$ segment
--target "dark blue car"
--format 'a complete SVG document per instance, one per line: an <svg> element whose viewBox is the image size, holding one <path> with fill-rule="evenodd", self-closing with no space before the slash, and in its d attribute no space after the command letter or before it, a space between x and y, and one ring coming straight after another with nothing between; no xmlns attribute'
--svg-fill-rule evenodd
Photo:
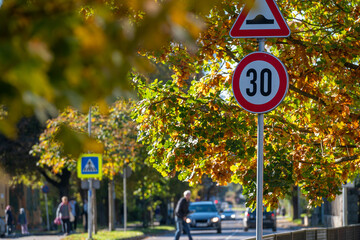
<svg viewBox="0 0 360 240"><path fill-rule="evenodd" d="M263 214L263 228L272 228L273 232L277 230L276 225L276 215L275 211L266 211L266 209L264 209ZM245 211L245 215L243 219L244 229L244 231L248 231L249 228L256 228L256 210L253 210L249 208Z"/></svg>
<svg viewBox="0 0 360 240"><path fill-rule="evenodd" d="M214 203L209 201L202 201L198 202L194 202L190 203L189 209L191 213L187 218L186 221L189 225L191 230L213 230L211 229L217 230L217 233L221 233L222 229L221 228L221 218L216 207Z"/></svg>

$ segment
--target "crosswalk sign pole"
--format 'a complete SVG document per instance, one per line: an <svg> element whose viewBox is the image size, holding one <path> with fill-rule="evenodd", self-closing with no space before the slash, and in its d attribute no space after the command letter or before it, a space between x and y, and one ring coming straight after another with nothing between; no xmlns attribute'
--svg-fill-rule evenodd
<svg viewBox="0 0 360 240"><path fill-rule="evenodd" d="M102 176L102 155L94 153L88 153L84 154L81 154L78 160L77 165L77 172L78 178L82 179L87 178L89 185L88 193L87 214L88 218L87 221L88 227L87 225L88 236L87 240L92 240L92 234L96 234L97 227L96 222L97 213L96 208L96 201L95 178L101 180ZM89 110L88 123L88 132L90 138L91 136L91 127L92 123L91 116L91 106Z"/></svg>
<svg viewBox="0 0 360 240"><path fill-rule="evenodd" d="M87 208L88 214L88 240L92 240L92 208L93 210L92 203L92 193L93 183L93 179L90 178L88 181L89 181L88 198L88 210Z"/></svg>
<svg viewBox="0 0 360 240"><path fill-rule="evenodd" d="M92 214L93 210L92 197L93 183L93 179L91 178L89 178L89 182L88 197L88 210L87 208L88 214L88 240L92 240L92 218L93 218ZM88 130L89 138L91 135L91 105L89 109L88 124Z"/></svg>

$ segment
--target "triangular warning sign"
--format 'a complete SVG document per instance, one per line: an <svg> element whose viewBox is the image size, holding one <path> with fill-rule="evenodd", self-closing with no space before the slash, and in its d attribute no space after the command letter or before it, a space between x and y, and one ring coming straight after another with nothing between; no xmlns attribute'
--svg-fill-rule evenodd
<svg viewBox="0 0 360 240"><path fill-rule="evenodd" d="M290 35L290 30L287 24L274 0L255 0L250 4L245 4L244 8L238 17L232 28L230 32L230 36L234 38L264 38L287 37Z"/></svg>
<svg viewBox="0 0 360 240"><path fill-rule="evenodd" d="M84 168L82 172L87 173L94 173L98 172L98 171L94 164L91 160L92 159L89 159Z"/></svg>

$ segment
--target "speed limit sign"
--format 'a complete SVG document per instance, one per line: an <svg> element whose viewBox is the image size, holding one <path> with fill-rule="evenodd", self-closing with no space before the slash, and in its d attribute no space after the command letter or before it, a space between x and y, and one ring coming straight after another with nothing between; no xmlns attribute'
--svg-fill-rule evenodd
<svg viewBox="0 0 360 240"><path fill-rule="evenodd" d="M279 105L285 97L288 90L288 76L287 71L283 63L279 59L272 55L265 52L253 52L242 59L236 68L233 77L232 84L234 96L241 107L250 112L255 113L265 113L271 111Z"/></svg>

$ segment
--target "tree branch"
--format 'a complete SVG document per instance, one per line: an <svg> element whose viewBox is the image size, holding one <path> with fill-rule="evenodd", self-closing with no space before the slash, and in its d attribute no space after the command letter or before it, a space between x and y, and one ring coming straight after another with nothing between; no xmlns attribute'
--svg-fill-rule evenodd
<svg viewBox="0 0 360 240"><path fill-rule="evenodd" d="M309 93L303 91L295 87L294 85L290 84L289 87L289 89L300 94L301 95L309 98L321 103L322 105L327 106L327 104L320 98L316 96Z"/></svg>
<svg viewBox="0 0 360 240"><path fill-rule="evenodd" d="M174 97L178 98L179 99L185 100L185 102L188 98L183 97L179 96L169 96L171 97L166 97L158 101L151 103L148 108L153 107L151 106L156 105L165 101L173 98Z"/></svg>
<svg viewBox="0 0 360 240"><path fill-rule="evenodd" d="M344 157L336 159L335 158L335 163L337 164L350 161L356 160L360 157L357 155L353 155L355 156Z"/></svg>
<svg viewBox="0 0 360 240"><path fill-rule="evenodd" d="M343 65L346 67L354 70L360 70L360 65L356 65L352 63L347 62Z"/></svg>
<svg viewBox="0 0 360 240"><path fill-rule="evenodd" d="M290 36L288 39L288 41L292 42L292 43L300 45L304 47L306 47L310 44L308 43L305 44L305 42L298 39L295 39ZM356 70L360 70L360 65L357 65L353 63L347 62L343 65L346 67L350 69ZM277 43L286 44L286 42L277 41ZM317 46L320 44L312 44L312 46Z"/></svg>
<svg viewBox="0 0 360 240"><path fill-rule="evenodd" d="M344 157L336 159L335 160L334 164L339 164L345 162L353 161L359 159L359 155L356 155L352 156ZM314 165L319 165L319 163L310 162L306 161L299 160L298 162L305 164ZM321 165L323 165L322 163Z"/></svg>
<svg viewBox="0 0 360 240"><path fill-rule="evenodd" d="M39 167L38 169L41 174L45 177L46 181L53 185L53 186L57 187L59 186L59 182L58 182L55 180L49 177L45 170Z"/></svg>
<svg viewBox="0 0 360 240"><path fill-rule="evenodd" d="M228 55L228 56L234 60L236 62L240 62L240 58L239 60L232 51L227 47L225 47L225 51Z"/></svg>

